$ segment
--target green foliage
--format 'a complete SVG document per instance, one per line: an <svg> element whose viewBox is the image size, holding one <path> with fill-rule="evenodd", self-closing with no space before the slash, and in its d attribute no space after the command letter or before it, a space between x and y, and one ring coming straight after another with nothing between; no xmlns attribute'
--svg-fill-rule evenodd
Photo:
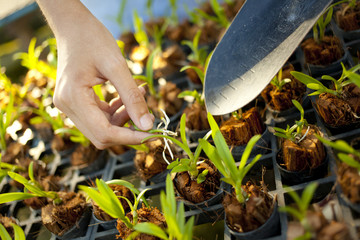
<svg viewBox="0 0 360 240"><path fill-rule="evenodd" d="M323 15L320 16L316 23L313 27L313 37L315 41L319 44L321 43L324 37L325 33L326 27L330 22L332 17L333 11L333 7L330 7L325 11ZM325 15L326 13L326 17Z"/></svg>
<svg viewBox="0 0 360 240"><path fill-rule="evenodd" d="M287 78L283 79L282 76L282 70L281 68L277 75L276 74L272 80L271 79L271 84L275 86L280 91L282 91L283 86L288 83L291 82L291 79Z"/></svg>
<svg viewBox="0 0 360 240"><path fill-rule="evenodd" d="M12 225L14 232L14 240L25 240L25 234L22 228L19 226L13 223L10 224ZM12 239L9 233L7 232L5 227L0 223L0 238L4 240L12 240Z"/></svg>
<svg viewBox="0 0 360 240"><path fill-rule="evenodd" d="M207 69L210 59L212 55L213 51L211 52L210 52L208 56L207 56L203 66L203 70L200 68L195 66L191 66L189 65L185 66L180 69L180 72L182 72L188 69L193 69L197 74L202 83L204 83L205 75L205 73Z"/></svg>
<svg viewBox="0 0 360 240"><path fill-rule="evenodd" d="M185 223L185 212L183 202L180 202L179 207L177 207L175 196L173 183L171 179L170 175L168 175L166 181L166 195L164 191L161 192L160 196L162 211L165 217L167 225L167 228L164 230L152 223L140 223L135 226L134 229L139 232L144 233L155 236L161 239L166 240L171 240L175 239L180 240L192 240L192 231L194 223L194 217L192 217Z"/></svg>
<svg viewBox="0 0 360 240"><path fill-rule="evenodd" d="M231 185L235 190L236 198L240 203L244 203L247 198L247 194L242 188L242 182L244 178L249 171L254 165L261 157L261 154L256 155L252 161L248 165L247 163L251 152L256 143L261 137L261 135L256 135L251 138L248 143L241 158L240 163L238 168L227 144L215 120L212 115L208 112L208 119L211 129L212 135L215 145L215 147L208 142L204 139L199 139L199 144L203 149L206 154L222 175L224 176L221 180Z"/></svg>
<svg viewBox="0 0 360 240"><path fill-rule="evenodd" d="M31 163L29 167L29 174L30 180L29 180L18 174L14 172L8 172L8 175L14 180L18 182L24 186L24 192L16 192L6 193L0 194L0 204L9 202L13 201L22 200L34 197L44 197L49 198L53 200L55 204L57 204L61 203L61 200L56 192L48 191L44 191L41 187L39 183L35 181L33 174L32 163Z"/></svg>
<svg viewBox="0 0 360 240"><path fill-rule="evenodd" d="M321 82L310 76L300 72L294 71L290 72L294 77L304 84L310 89L316 90L308 96L318 95L322 93L328 93L334 95L338 97L342 97L343 93L343 87L349 84L354 83L360 86L360 76L356 73L360 68L360 64L357 65L347 70L346 70L345 66L341 63L343 70L342 74L338 80L337 80L330 76L326 75L322 76L322 79L325 80L332 81L335 89L330 89L324 86Z"/></svg>
<svg viewBox="0 0 360 240"><path fill-rule="evenodd" d="M153 0L146 0L146 9L147 15L151 18L155 17L154 16L153 12L152 11Z"/></svg>
<svg viewBox="0 0 360 240"><path fill-rule="evenodd" d="M136 10L134 10L133 15L134 31L135 29L134 36L137 42L140 46L144 46L148 49L150 45L149 41L144 25L143 20L138 14Z"/></svg>
<svg viewBox="0 0 360 240"><path fill-rule="evenodd" d="M179 93L178 98L183 98L189 96L194 98L196 102L197 102L202 106L206 105L205 104L204 98L204 94L202 93L200 93L196 90L191 91L187 90L182 91L184 92Z"/></svg>
<svg viewBox="0 0 360 240"><path fill-rule="evenodd" d="M306 217L307 211L309 207L315 191L318 185L315 182L308 184L306 188L304 190L301 197L294 191L289 191L288 193L294 201L297 206L297 208L289 206L285 206L279 207L279 211L288 213L290 214L298 220L302 225L306 231L305 235L300 239L309 239L308 236L311 236L311 227L307 221Z"/></svg>
<svg viewBox="0 0 360 240"><path fill-rule="evenodd" d="M215 16L212 16L199 9L196 9L197 13L203 17L204 18L215 22L225 28L228 28L230 24L230 21L228 20L223 7L219 4L218 0L210 0L210 3L213 10L215 14Z"/></svg>
<svg viewBox="0 0 360 240"><path fill-rule="evenodd" d="M134 225L138 224L137 223L138 217L136 211L141 199L147 207L148 204L144 196L145 192L149 189L146 189L140 192L130 183L124 180L113 180L105 182L101 179L96 179L96 185L97 189L91 187L79 185L79 189L83 191L104 211L112 217L120 219L129 229L133 229ZM109 184L116 184L124 186L128 188L134 195L134 204L128 199L124 197L120 196L120 198L125 199L130 207L133 217L132 221L127 217L123 207L118 197L108 185Z"/></svg>
<svg viewBox="0 0 360 240"><path fill-rule="evenodd" d="M293 105L300 111L300 116L301 116L299 121L295 121L295 124L290 128L288 124L286 129L282 129L277 127L273 127L273 128L276 132L274 134L275 136L291 140L298 143L302 141L306 134L302 135L302 130L304 126L308 126L308 124L305 118L304 117L304 110L299 102L295 100L292 100Z"/></svg>
<svg viewBox="0 0 360 240"><path fill-rule="evenodd" d="M180 135L181 141L180 141L173 137L166 135L157 134L159 135L153 135L144 139L143 138L143 142L151 138L156 138L156 137L168 139L173 143L179 146L186 153L188 158L177 159L168 165L167 169L172 169L171 173L183 172L187 171L193 180L196 179L200 183L205 180L204 175L207 175L204 173L200 174L197 168L197 164L199 163L199 159L202 149L200 145L196 148L195 153L192 152L188 144L185 131L186 127L186 115L185 113L181 116L180 125ZM204 138L205 140L211 135L207 134Z"/></svg>
<svg viewBox="0 0 360 240"><path fill-rule="evenodd" d="M204 66L207 58L207 47L199 47L199 42L201 34L202 33L201 30L198 30L192 41L186 40L181 41L181 44L187 46L191 49L192 52L189 56L188 54L188 58L191 62L192 61L199 63L202 66Z"/></svg>
<svg viewBox="0 0 360 240"><path fill-rule="evenodd" d="M137 79L142 80L146 82L148 86L150 94L158 98L158 95L155 89L154 84L153 64L154 59L156 55L160 53L160 49L157 48L152 52L148 58L146 66L146 75L136 75L132 77L135 79Z"/></svg>
<svg viewBox="0 0 360 240"><path fill-rule="evenodd" d="M0 109L0 152L2 151L6 151L7 146L6 141L6 134L7 128L11 126L14 122L16 120L17 120L20 113L20 109L15 105L15 98L14 93L11 89L8 93L9 101L7 105L3 108Z"/></svg>
<svg viewBox="0 0 360 240"><path fill-rule="evenodd" d="M79 143L83 145L84 147L88 147L90 144L90 140L84 136L82 132L76 128L70 128L62 127L64 128L60 128L56 129L54 133L57 134L63 135L64 134L69 134L70 136L70 140L75 143Z"/></svg>
<svg viewBox="0 0 360 240"><path fill-rule="evenodd" d="M156 48L161 49L162 49L162 45L164 38L165 33L167 28L170 23L170 21L166 20L164 24L160 27L157 25L155 25L153 31L154 29L153 35L154 33L153 37L155 42Z"/></svg>
<svg viewBox="0 0 360 240"><path fill-rule="evenodd" d="M27 53L25 52L18 53L14 55L14 59L21 59L21 65L29 69L35 69L46 76L52 79L56 79L56 41L53 37L45 41L40 45L36 47L36 38L32 38L29 44ZM39 60L39 58L44 49L49 46L50 48L50 54L48 55L51 65L43 61Z"/></svg>
<svg viewBox="0 0 360 240"><path fill-rule="evenodd" d="M170 7L171 11L170 19L171 25L176 26L174 25L178 25L179 21L179 19L177 13L177 7L178 9L177 4L178 6L177 1L178 0L169 0Z"/></svg>
<svg viewBox="0 0 360 240"><path fill-rule="evenodd" d="M334 142L332 142L320 136L316 136L320 141L329 146L339 151L338 155L339 159L348 165L352 167L357 169L360 174L360 162L354 158L356 157L360 160L360 151L356 150L343 140L337 140Z"/></svg>

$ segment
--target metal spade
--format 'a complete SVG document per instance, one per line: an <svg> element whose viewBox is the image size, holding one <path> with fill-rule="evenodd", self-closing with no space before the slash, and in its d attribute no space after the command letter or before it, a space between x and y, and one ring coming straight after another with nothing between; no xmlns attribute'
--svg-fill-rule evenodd
<svg viewBox="0 0 360 240"><path fill-rule="evenodd" d="M284 64L312 27L323 12L332 1L330 0L247 0L218 44L211 58L206 72L204 85L205 101L207 109L212 115L220 115L232 112L244 106L260 94L260 93Z"/></svg>

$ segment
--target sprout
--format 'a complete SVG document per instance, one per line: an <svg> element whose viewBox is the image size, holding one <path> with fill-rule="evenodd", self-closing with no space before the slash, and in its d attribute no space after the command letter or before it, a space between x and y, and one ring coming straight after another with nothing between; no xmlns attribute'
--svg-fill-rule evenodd
<svg viewBox="0 0 360 240"><path fill-rule="evenodd" d="M245 203L245 202L248 197L247 193L243 190L242 186L242 182L244 178L249 171L254 165L261 157L261 154L256 155L256 156L247 166L246 164L250 156L250 154L257 141L261 138L261 135L256 135L251 138L248 143L241 158L240 162L239 167L237 167L235 161L223 136L217 124L212 115L208 112L208 118L211 129L212 137L215 143L215 147L208 142L204 139L199 139L199 143L209 158L223 176L221 180L231 185L235 190L236 199L241 203Z"/></svg>
<svg viewBox="0 0 360 240"><path fill-rule="evenodd" d="M282 91L283 86L288 83L291 82L291 79L287 78L283 79L282 76L282 70L281 68L277 75L276 74L272 80L271 79L271 84L275 86L279 91Z"/></svg>

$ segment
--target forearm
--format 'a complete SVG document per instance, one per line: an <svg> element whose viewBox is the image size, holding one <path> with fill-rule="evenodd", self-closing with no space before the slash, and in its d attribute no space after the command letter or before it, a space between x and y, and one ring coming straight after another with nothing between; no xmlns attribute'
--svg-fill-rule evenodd
<svg viewBox="0 0 360 240"><path fill-rule="evenodd" d="M77 26L81 26L84 24L88 24L88 22L96 20L95 18L83 4L78 0L36 0L48 22L49 25L53 31L58 41L61 41L63 37L68 37L74 34L78 31Z"/></svg>

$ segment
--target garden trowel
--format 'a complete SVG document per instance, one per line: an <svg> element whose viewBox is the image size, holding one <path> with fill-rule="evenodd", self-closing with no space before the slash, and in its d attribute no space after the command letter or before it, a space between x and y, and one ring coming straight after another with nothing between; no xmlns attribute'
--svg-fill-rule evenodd
<svg viewBox="0 0 360 240"><path fill-rule="evenodd" d="M206 106L208 111L214 115L220 115L232 112L244 106L256 97L265 87L284 64L327 7L333 1L329 0L247 0L218 44L211 58L206 72L204 88Z"/></svg>

